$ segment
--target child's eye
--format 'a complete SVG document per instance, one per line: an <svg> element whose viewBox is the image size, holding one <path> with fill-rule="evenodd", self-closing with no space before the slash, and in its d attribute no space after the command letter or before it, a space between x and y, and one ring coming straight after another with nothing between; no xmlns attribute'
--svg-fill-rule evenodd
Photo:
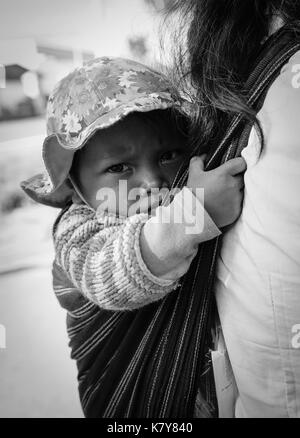
<svg viewBox="0 0 300 438"><path fill-rule="evenodd" d="M121 163L112 166L107 169L107 172L110 173L123 173L129 170L129 166L125 164Z"/></svg>
<svg viewBox="0 0 300 438"><path fill-rule="evenodd" d="M163 164L171 161L175 161L180 156L180 152L176 150L172 151L165 152L162 156L161 155L160 162Z"/></svg>

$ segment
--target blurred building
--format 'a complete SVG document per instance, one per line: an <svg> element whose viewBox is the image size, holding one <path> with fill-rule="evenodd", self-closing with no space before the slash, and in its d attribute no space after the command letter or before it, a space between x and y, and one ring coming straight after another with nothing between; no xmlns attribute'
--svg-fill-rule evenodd
<svg viewBox="0 0 300 438"><path fill-rule="evenodd" d="M39 57L40 61L38 65L35 69L18 64L9 64L3 66L5 82L4 86L0 90L0 121L29 117L39 116L43 114L48 96L54 85L59 79L72 69L80 56L80 61L85 62L94 57L93 52L84 51L77 53L70 49L65 49L48 46L40 46L36 45L36 52Z"/></svg>
<svg viewBox="0 0 300 438"><path fill-rule="evenodd" d="M157 33L157 13L164 5L173 0L75 0L27 0L23 2L16 0L2 0L0 20L0 121L16 118L30 117L43 114L46 100L55 83L74 67L96 56L108 55L129 57L150 64L154 64L159 45Z"/></svg>

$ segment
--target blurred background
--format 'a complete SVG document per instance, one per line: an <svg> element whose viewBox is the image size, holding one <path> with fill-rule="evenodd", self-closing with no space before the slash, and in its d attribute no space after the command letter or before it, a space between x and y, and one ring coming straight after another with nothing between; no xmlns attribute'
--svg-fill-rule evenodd
<svg viewBox="0 0 300 438"><path fill-rule="evenodd" d="M107 55L128 57L152 66L161 64L159 36L163 7L171 0L0 0L0 332L0 417L82 417L77 392L75 363L70 360L65 324L65 312L61 310L52 291L51 280L51 264L53 256L51 237L51 226L59 211L35 204L25 197L19 186L20 181L42 170L41 147L45 133L44 113L47 98L55 83L73 68L95 57Z"/></svg>

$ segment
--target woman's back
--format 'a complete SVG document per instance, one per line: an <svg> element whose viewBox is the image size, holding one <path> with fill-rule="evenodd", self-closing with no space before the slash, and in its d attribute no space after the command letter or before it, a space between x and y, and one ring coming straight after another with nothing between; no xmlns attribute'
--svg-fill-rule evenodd
<svg viewBox="0 0 300 438"><path fill-rule="evenodd" d="M217 271L216 293L221 322L230 358L240 394L236 406L236 417L293 417L300 416L300 347L295 341L295 333L300 321L300 191L300 82L296 75L300 68L300 52L298 52L283 69L281 74L270 88L263 107L258 117L261 122L265 138L265 147L260 156L260 142L254 129L251 133L248 146L243 153L248 165L245 177L245 196L243 213L237 223L225 234Z"/></svg>

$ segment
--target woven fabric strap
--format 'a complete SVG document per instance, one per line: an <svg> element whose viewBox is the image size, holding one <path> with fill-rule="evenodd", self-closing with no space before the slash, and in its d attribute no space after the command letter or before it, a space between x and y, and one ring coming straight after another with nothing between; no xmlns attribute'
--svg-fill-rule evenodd
<svg viewBox="0 0 300 438"><path fill-rule="evenodd" d="M70 344L73 352L84 344L96 327L100 342L83 358L78 360L80 397L86 417L177 418L188 418L193 416L196 396L200 384L204 391L204 396L217 412L213 380L210 372L204 373L205 383L199 378L203 371L210 343L210 336L213 319L214 307L213 288L217 258L221 242L220 238L200 246L199 251L182 283L181 288L168 296L162 301L133 312L123 313L106 312L100 309L96 315L90 316L91 324L86 323L84 334L72 337ZM247 83L249 105L257 112L260 108L270 85L278 75L282 67L296 51L300 50L300 33L285 27L278 32L263 46L255 67ZM251 125L238 115L232 121L222 141L212 154L207 165L208 170L219 166L222 162L239 155L242 149L246 145ZM186 170L175 183L181 186L185 184L187 175Z"/></svg>

